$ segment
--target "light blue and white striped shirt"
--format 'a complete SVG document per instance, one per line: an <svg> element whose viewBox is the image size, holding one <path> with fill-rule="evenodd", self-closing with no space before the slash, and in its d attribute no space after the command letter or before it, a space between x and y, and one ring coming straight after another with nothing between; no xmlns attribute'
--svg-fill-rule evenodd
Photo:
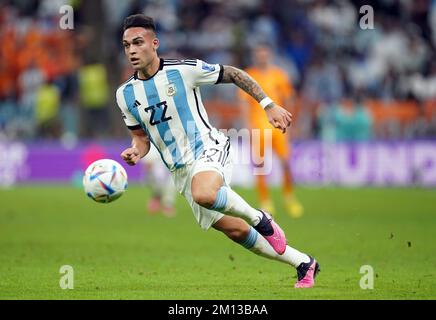
<svg viewBox="0 0 436 320"><path fill-rule="evenodd" d="M161 59L159 69L156 74L146 80L138 78L136 73L118 88L116 93L117 103L122 112L124 120L129 129L135 129L142 128L159 151L163 161L171 171L191 163L200 156L205 144L216 136L222 135L219 131L211 126L200 96L199 86L207 84L215 84L221 81L223 73L223 66L218 64L208 64L200 60L179 60Z"/></svg>

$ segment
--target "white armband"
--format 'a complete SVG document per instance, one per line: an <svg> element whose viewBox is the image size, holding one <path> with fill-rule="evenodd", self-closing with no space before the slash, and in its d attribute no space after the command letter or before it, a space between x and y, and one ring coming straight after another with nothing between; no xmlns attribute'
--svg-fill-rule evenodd
<svg viewBox="0 0 436 320"><path fill-rule="evenodd" d="M271 98L267 97L266 97L259 102L263 109L265 109L268 105L272 103L274 101Z"/></svg>

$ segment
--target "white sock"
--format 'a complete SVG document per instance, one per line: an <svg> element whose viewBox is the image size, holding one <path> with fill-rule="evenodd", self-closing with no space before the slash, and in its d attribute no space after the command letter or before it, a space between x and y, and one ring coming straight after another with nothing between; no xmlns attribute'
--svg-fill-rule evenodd
<svg viewBox="0 0 436 320"><path fill-rule="evenodd" d="M157 176L155 168L149 165L146 180L147 183L150 187L153 196L160 195L162 190L161 189L158 176Z"/></svg>
<svg viewBox="0 0 436 320"><path fill-rule="evenodd" d="M176 193L177 192L171 177L168 173L167 169L162 165L158 164L148 165L148 170L147 183L150 187L153 196L156 197L156 196L160 197L162 204L168 207L173 207L175 201Z"/></svg>
<svg viewBox="0 0 436 320"><path fill-rule="evenodd" d="M251 226L255 226L261 221L263 214L258 210L251 207L246 201L230 188L225 186L222 186L217 193L216 201L215 202L211 209L233 216L239 217L247 221Z"/></svg>
<svg viewBox="0 0 436 320"><path fill-rule="evenodd" d="M296 268L302 263L306 263L310 261L309 256L287 245L285 252L280 256L271 246L263 236L258 233L255 229L251 227L250 232L246 239L241 245L258 255L271 259L275 260L280 261L293 266Z"/></svg>
<svg viewBox="0 0 436 320"><path fill-rule="evenodd" d="M169 176L168 175L162 184L161 189L162 198L161 199L162 204L168 207L173 207L174 205L177 190L176 189L171 177Z"/></svg>

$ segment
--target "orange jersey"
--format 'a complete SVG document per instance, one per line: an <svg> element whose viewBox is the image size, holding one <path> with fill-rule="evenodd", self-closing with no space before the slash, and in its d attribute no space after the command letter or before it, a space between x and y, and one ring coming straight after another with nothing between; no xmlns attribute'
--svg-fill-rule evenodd
<svg viewBox="0 0 436 320"><path fill-rule="evenodd" d="M293 92L293 88L285 72L277 67L273 66L266 70L261 70L255 67L251 67L245 70L260 86L271 99L277 104L283 107L285 107L286 100L292 96ZM273 128L269 123L264 111L257 101L256 101L250 96L241 90L239 92L240 98L246 101L249 106L248 115L249 113L249 121L254 128Z"/></svg>

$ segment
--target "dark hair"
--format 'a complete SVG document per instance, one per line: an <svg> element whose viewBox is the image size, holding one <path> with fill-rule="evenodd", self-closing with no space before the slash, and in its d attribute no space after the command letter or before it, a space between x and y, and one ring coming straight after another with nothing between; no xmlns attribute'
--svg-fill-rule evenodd
<svg viewBox="0 0 436 320"><path fill-rule="evenodd" d="M156 32L156 27L153 18L146 16L143 14L135 14L129 16L125 18L123 27L123 31L133 27L140 27L144 28L148 30L152 30L155 34Z"/></svg>

